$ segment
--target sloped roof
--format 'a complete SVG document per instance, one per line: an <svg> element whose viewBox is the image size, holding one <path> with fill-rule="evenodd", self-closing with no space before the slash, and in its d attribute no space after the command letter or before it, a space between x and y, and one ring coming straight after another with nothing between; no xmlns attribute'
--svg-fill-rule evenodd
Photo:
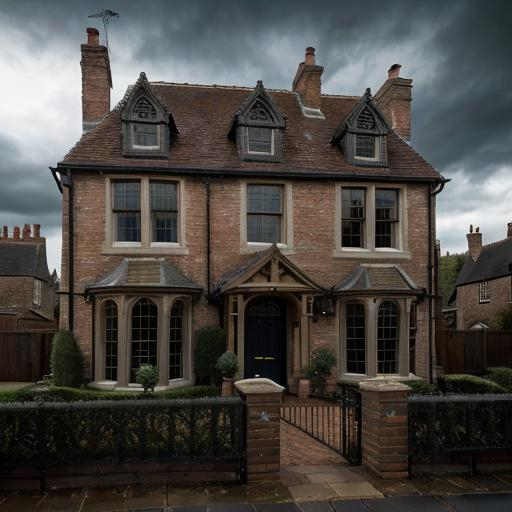
<svg viewBox="0 0 512 512"><path fill-rule="evenodd" d="M373 265L359 265L349 276L339 283L333 289L334 293L357 292L380 292L414 293L417 294L422 293L422 291L407 274L403 269L396 265L390 265L377 264Z"/></svg>
<svg viewBox="0 0 512 512"><path fill-rule="evenodd" d="M101 289L144 287L179 289L200 292L203 288L185 276L175 267L161 258L126 258L109 274L92 285L88 287L88 291L97 291Z"/></svg>
<svg viewBox="0 0 512 512"><path fill-rule="evenodd" d="M326 119L305 118L300 107L298 94L290 91L265 89L286 122L286 129L283 134L283 161L265 164L242 161L239 157L236 144L227 135L234 117L249 96L253 94L253 89L241 87L208 86L155 82L150 84L171 113L180 133L171 137L169 158L160 159L148 158L127 158L122 156L121 125L121 109L115 109L95 128L84 134L59 165L84 166L91 165L140 169L198 170L220 170L227 173L247 170L263 174L267 171L287 173L350 176L423 179L428 180L442 179L441 175L393 131L388 136L388 168L354 166L346 163L340 150L329 143L339 124L361 99L360 97L322 95L320 107Z"/></svg>
<svg viewBox="0 0 512 512"><path fill-rule="evenodd" d="M0 241L0 276L32 276L46 281L50 279L46 256L46 247L45 243L24 242L20 241L10 242Z"/></svg>
<svg viewBox="0 0 512 512"><path fill-rule="evenodd" d="M490 244L483 246L479 256L474 262L469 254L457 278L455 286L457 287L462 285L492 280L498 278L512 275L512 238L506 238L506 239Z"/></svg>

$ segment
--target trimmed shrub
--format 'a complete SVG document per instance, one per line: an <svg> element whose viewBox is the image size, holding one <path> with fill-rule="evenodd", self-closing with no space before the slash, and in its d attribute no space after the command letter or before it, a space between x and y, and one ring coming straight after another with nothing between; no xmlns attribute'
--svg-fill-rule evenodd
<svg viewBox="0 0 512 512"><path fill-rule="evenodd" d="M233 352L227 351L219 357L217 361L216 368L221 374L224 378L233 378L238 370L238 361L237 357Z"/></svg>
<svg viewBox="0 0 512 512"><path fill-rule="evenodd" d="M435 387L426 381L421 379L417 379L413 380L405 380L400 382L412 388L412 394L431 394L436 392Z"/></svg>
<svg viewBox="0 0 512 512"><path fill-rule="evenodd" d="M491 370L485 377L486 379L491 381L499 385L505 389L508 393L512 393L512 369L504 367L499 367Z"/></svg>
<svg viewBox="0 0 512 512"><path fill-rule="evenodd" d="M437 382L438 389L443 393L481 394L491 393L502 394L507 392L502 386L484 378L465 374L453 374L438 377Z"/></svg>
<svg viewBox="0 0 512 512"><path fill-rule="evenodd" d="M312 352L310 365L304 368L304 372L306 376L311 381L313 393L324 395L325 391L326 376L330 375L332 369L336 364L336 358L332 351L325 347L319 347Z"/></svg>
<svg viewBox="0 0 512 512"><path fill-rule="evenodd" d="M215 382L220 382L221 377L215 366L218 359L226 350L226 344L225 331L221 328L217 326L206 326L198 329L195 338L195 351L194 356L195 372L199 383L203 384L206 383L211 384Z"/></svg>
<svg viewBox="0 0 512 512"><path fill-rule="evenodd" d="M142 386L146 395L150 392L154 392L155 387L158 382L159 374L157 367L149 364L142 364L138 369L136 373L136 382Z"/></svg>
<svg viewBox="0 0 512 512"><path fill-rule="evenodd" d="M80 387L84 381L84 367L82 354L70 331L65 330L61 330L54 336L52 344L51 361L51 366L53 377L53 381L56 386L71 387Z"/></svg>
<svg viewBox="0 0 512 512"><path fill-rule="evenodd" d="M512 307L508 306L497 314L493 322L491 326L499 330L512 330Z"/></svg>

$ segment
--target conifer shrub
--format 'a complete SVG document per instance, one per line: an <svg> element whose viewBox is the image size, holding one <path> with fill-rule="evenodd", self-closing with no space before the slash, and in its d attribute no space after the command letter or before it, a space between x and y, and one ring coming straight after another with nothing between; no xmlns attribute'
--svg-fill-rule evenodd
<svg viewBox="0 0 512 512"><path fill-rule="evenodd" d="M226 339L225 332L220 326L204 326L197 330L195 338L195 352L194 357L195 371L198 383L203 384L213 384L222 380L220 373L216 368L216 363L218 359L226 350Z"/></svg>
<svg viewBox="0 0 512 512"><path fill-rule="evenodd" d="M55 334L52 344L52 350L50 359L54 385L58 386L75 388L81 386L84 381L84 366L82 354L70 331L66 330L61 330Z"/></svg>

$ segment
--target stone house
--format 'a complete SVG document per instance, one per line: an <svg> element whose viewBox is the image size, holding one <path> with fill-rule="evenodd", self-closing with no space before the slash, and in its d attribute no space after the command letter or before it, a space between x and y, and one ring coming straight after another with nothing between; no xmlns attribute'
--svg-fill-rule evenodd
<svg viewBox="0 0 512 512"><path fill-rule="evenodd" d="M511 307L512 300L512 223L507 224L507 237L499 241L486 245L482 245L482 234L478 227L474 232L472 225L467 235L468 245L468 254L455 283L455 290L450 298L448 311L456 316L456 329L476 329L492 327L497 314Z"/></svg>
<svg viewBox="0 0 512 512"><path fill-rule="evenodd" d="M322 66L316 64L314 48L307 48L304 62L300 63L291 90L267 90L259 80L254 88L150 82L143 72L116 107L110 110L111 73L108 50L99 44L98 30L89 28L87 43L81 46L83 137L52 171L63 196L63 234L61 300L61 327L72 329L86 358L90 380L97 386L107 388L132 386L136 369L144 362L159 365L160 386L180 386L194 382L193 333L203 325L222 325L227 334L227 348L238 355L241 377L264 376L293 387L316 347L327 346L337 355L336 379L351 383L381 375L407 378L413 373L428 378L431 371L434 299L435 196L446 181L410 145L410 111L412 80L399 77L400 65L392 65L387 79L374 97L368 89L362 96L325 95L321 90Z"/></svg>
<svg viewBox="0 0 512 512"><path fill-rule="evenodd" d="M40 225L36 224L32 227L27 223L21 231L19 227L14 227L10 238L8 226L4 226L0 238L0 331L34 331L55 330L56 324L54 320L56 300L56 274L51 275L48 269L46 255L46 239L40 236Z"/></svg>

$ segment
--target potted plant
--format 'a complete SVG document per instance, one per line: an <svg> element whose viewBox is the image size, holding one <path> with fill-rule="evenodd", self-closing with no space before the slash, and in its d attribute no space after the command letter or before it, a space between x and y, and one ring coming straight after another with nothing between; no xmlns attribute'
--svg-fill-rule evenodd
<svg viewBox="0 0 512 512"><path fill-rule="evenodd" d="M234 377L238 370L238 363L237 356L233 352L227 351L219 357L217 361L216 368L221 374L223 378L222 389L222 396L233 396L233 389Z"/></svg>
<svg viewBox="0 0 512 512"><path fill-rule="evenodd" d="M136 373L136 382L142 386L146 395L154 391L155 386L158 382L158 369L156 366L150 365L141 365Z"/></svg>
<svg viewBox="0 0 512 512"><path fill-rule="evenodd" d="M309 367L307 367L307 375L310 379L314 389L315 394L325 395L326 377L330 375L332 369L336 364L336 358L332 351L325 347L319 347L312 352L311 359L311 363Z"/></svg>
<svg viewBox="0 0 512 512"><path fill-rule="evenodd" d="M303 375L300 376L298 380L297 394L298 398L304 399L308 397L311 392L310 367L308 366L303 369Z"/></svg>

